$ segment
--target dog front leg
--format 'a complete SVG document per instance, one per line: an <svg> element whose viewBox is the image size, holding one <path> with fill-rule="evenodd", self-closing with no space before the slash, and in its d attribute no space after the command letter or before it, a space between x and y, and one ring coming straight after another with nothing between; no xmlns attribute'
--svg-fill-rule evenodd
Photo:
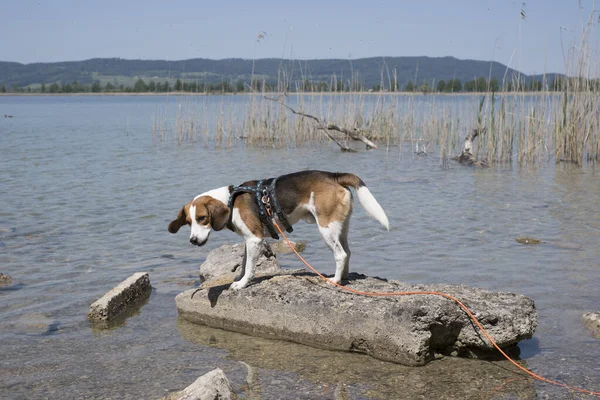
<svg viewBox="0 0 600 400"><path fill-rule="evenodd" d="M262 239L256 238L251 238L246 240L245 255L245 265L242 265L241 278L231 284L230 289L237 290L241 289L247 286L254 276L255 272L255 266L260 254L260 251Z"/></svg>

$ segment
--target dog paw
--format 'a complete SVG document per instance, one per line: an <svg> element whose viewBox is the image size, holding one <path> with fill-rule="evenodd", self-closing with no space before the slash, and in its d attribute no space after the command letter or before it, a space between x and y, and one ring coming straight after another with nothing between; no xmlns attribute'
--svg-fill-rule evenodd
<svg viewBox="0 0 600 400"><path fill-rule="evenodd" d="M237 282L233 282L230 286L230 289L236 291L244 288L247 284L241 281L235 281Z"/></svg>
<svg viewBox="0 0 600 400"><path fill-rule="evenodd" d="M342 283L342 279L340 278L331 278L329 279L331 283L339 285L343 284Z"/></svg>

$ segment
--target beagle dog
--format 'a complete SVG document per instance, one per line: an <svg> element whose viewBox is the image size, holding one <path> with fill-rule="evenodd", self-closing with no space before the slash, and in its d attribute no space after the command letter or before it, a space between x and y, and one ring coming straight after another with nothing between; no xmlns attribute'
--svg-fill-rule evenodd
<svg viewBox="0 0 600 400"><path fill-rule="evenodd" d="M334 173L314 170L293 173L278 177L274 191L280 206L290 226L302 219L309 223L316 223L325 242L334 253L336 268L333 281L339 283L348 278L350 250L348 244L348 232L353 203L352 193L348 188L355 188L359 200L367 213L389 230L389 221L384 211L365 184L358 176L350 173ZM266 227L259 215L259 208L251 193L243 193L234 197L229 205L234 186L225 186L200 194L182 207L176 219L169 224L168 231L175 234L184 224L191 227L190 242L200 247L206 243L212 230L219 231L226 227L243 237L245 242L246 258L240 274L229 288L236 290L246 287L254 276L254 267L258 258ZM248 181L239 186L256 186L257 181ZM266 185L272 184L273 178L262 181ZM232 205L232 212L228 206Z"/></svg>

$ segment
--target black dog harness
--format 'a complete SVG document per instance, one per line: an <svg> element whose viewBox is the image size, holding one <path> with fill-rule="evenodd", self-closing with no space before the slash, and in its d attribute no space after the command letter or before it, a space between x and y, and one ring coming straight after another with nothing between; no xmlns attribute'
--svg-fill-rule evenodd
<svg viewBox="0 0 600 400"><path fill-rule="evenodd" d="M277 199L275 187L278 177L273 179L270 185L263 184L265 180L259 180L256 186L236 186L231 189L228 205L230 211L230 215L228 225L232 227L233 207L235 199L239 194L244 193L254 194L255 202L257 206L260 219L267 228L272 238L279 239L279 237L272 222L273 212L277 217L288 233L292 233L293 229L286 219Z"/></svg>

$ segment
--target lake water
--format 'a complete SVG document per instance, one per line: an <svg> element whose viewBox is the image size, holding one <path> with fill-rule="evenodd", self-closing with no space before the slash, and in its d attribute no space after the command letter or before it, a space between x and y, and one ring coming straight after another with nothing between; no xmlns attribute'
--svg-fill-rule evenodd
<svg viewBox="0 0 600 400"><path fill-rule="evenodd" d="M178 319L173 298L182 291L198 285L198 269L209 251L223 244L240 242L232 232L214 233L206 246L198 248L188 243L187 232L171 236L166 229L183 204L199 193L220 186L306 169L355 172L365 181L387 213L393 229L387 233L356 204L350 231L351 271L417 283L453 283L524 294L535 300L540 322L534 338L520 343L522 362L538 374L571 385L600 391L600 343L582 326L581 314L600 310L600 172L592 166L578 167L568 164L474 169L451 163L443 169L434 150L429 157L413 157L412 145L344 154L331 144L298 148L274 149L246 148L240 142L223 148L153 138L152 126L157 110L174 116L178 105L176 97L68 97L0 97L0 115L11 114L14 118L0 118L0 271L13 277L13 285L0 288L0 389L2 398L157 398L191 384L197 377L217 367L223 369L239 392L249 399L510 398L579 398L569 391L524 379L504 362L445 359L421 368L409 368L371 359L367 356L315 350L304 346L194 326ZM84 317L91 303L136 271L148 271L154 290L148 303L120 327L105 331L92 329ZM290 238L308 243L304 256L324 273L334 273L334 261L314 226L299 224ZM520 245L515 239L526 235L545 241L535 246ZM279 258L284 267L300 267L300 263L289 255Z"/></svg>

